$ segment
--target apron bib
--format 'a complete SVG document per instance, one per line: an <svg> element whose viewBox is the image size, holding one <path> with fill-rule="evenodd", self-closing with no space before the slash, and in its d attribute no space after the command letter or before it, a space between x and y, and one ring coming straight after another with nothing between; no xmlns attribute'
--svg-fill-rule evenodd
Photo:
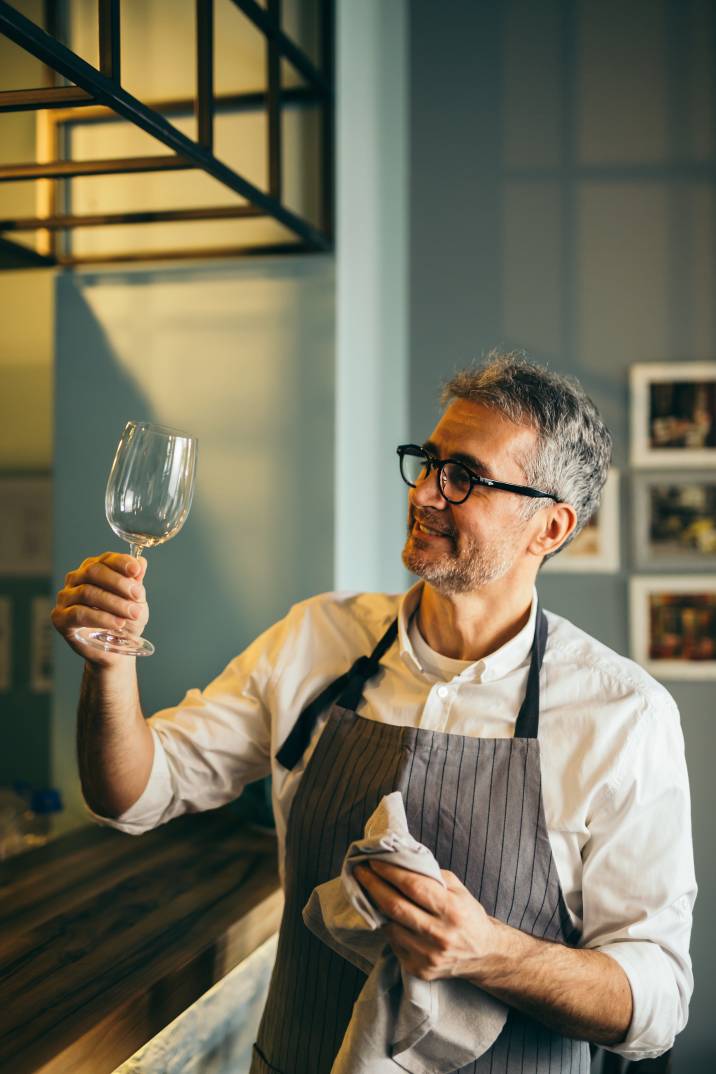
<svg viewBox="0 0 716 1074"><path fill-rule="evenodd" d="M571 923L553 861L542 805L539 747L539 677L548 629L544 613L539 609L526 695L511 739L484 739L376 722L357 714L365 682L378 671L379 660L398 634L394 621L369 658L361 657L348 672L329 686L303 713L276 758L291 769L303 754L318 714L332 703L328 720L300 782L289 816L286 842L285 903L274 970L251 1066L251 1074L328 1074L350 1021L353 1005L367 977L321 942L304 925L301 912L315 886L338 876L348 845L362 836L365 824L383 796L397 790L403 794L410 833L431 850L442 868L452 870L491 916L537 937L575 946L580 935ZM590 1056L588 1043L564 1037L513 1008L498 1039L486 1053L460 1070L459 1074L589 1074Z"/></svg>

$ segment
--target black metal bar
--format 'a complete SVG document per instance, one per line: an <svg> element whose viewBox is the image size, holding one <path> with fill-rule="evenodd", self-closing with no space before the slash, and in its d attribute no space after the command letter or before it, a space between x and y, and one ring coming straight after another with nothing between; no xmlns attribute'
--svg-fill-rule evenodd
<svg viewBox="0 0 716 1074"><path fill-rule="evenodd" d="M47 87L4 91L0 92L0 112L17 112L29 110L64 108L68 106L89 106L95 103L94 98L84 90L76 87L51 87Z"/></svg>
<svg viewBox="0 0 716 1074"><path fill-rule="evenodd" d="M335 156L334 152L335 136L334 124L335 118L333 94L328 94L323 102L321 116L321 226L324 233L332 238L334 231ZM335 0L321 0L321 14L320 43L323 75L330 86L334 86L335 22Z"/></svg>
<svg viewBox="0 0 716 1074"><path fill-rule="evenodd" d="M0 31L43 62L49 62L54 68L145 131L234 191L265 210L276 220L317 250L330 249L330 242L318 229L289 210L224 164L186 136L163 117L149 109L73 52L53 39L34 23L23 16L5 0L0 0Z"/></svg>
<svg viewBox="0 0 716 1074"><path fill-rule="evenodd" d="M109 79L118 84L120 80L120 19L119 0L98 0L100 71Z"/></svg>
<svg viewBox="0 0 716 1074"><path fill-rule="evenodd" d="M88 161L55 161L47 163L17 164L0 165L0 182L11 182L51 178L70 178L80 176L154 172L192 169L196 167L193 163L174 156L157 156L155 157L122 158Z"/></svg>
<svg viewBox="0 0 716 1074"><path fill-rule="evenodd" d="M37 119L38 156L42 161L59 159L59 143L63 133L62 128L55 124L51 112L46 112ZM66 32L69 18L67 3L60 4L55 0L43 0L43 25L50 36L58 40L66 39ZM64 184L56 180L38 183L35 189L36 201L40 210L47 215L54 215L57 211L58 201ZM56 260L58 253L58 235L51 231L36 235L38 246L42 247L44 252ZM57 72L46 63L43 67L44 81L47 86L59 88L60 80ZM72 92L85 94L92 103L95 99L85 91L76 87L68 87ZM75 99L72 103L76 107L79 102Z"/></svg>
<svg viewBox="0 0 716 1074"><path fill-rule="evenodd" d="M46 113L46 117L49 121L51 141L48 159L57 161L68 158L70 146L70 132L68 128L54 121L55 113ZM49 182L50 193L49 204L46 209L48 215L55 215L59 212L68 212L69 191L70 183L60 179L54 179ZM49 231L51 255L57 259L61 253L66 252L66 244L63 236L59 232ZM40 191L43 184L38 184Z"/></svg>
<svg viewBox="0 0 716 1074"><path fill-rule="evenodd" d="M213 65L214 9L213 0L196 0L197 80L197 94L196 105L198 140L199 144L209 151L213 151L214 79Z"/></svg>
<svg viewBox="0 0 716 1074"><path fill-rule="evenodd" d="M281 76L280 69L281 59L277 45L276 34L280 28L281 13L279 0L268 0L268 14L276 32L267 38L267 119L268 185L269 193L278 200L281 201L282 183L281 107Z"/></svg>
<svg viewBox="0 0 716 1074"><path fill-rule="evenodd" d="M67 141L67 129L55 122L53 112L46 112L39 117L37 124L39 134L41 128L48 139L42 149L41 161L61 159L67 153L61 153L60 149ZM66 183L55 178L45 183L41 182L35 186L36 202L36 209L48 215L55 215L65 195ZM47 248L46 252L56 260L60 252L59 235L51 231L37 237L40 244L46 240ZM56 11L52 20L59 20Z"/></svg>
<svg viewBox="0 0 716 1074"><path fill-rule="evenodd" d="M19 243L0 237L0 267L16 269L46 267L54 266L57 262L54 258L39 254L35 251Z"/></svg>
<svg viewBox="0 0 716 1074"><path fill-rule="evenodd" d="M215 115L221 113L265 111L267 107L268 91L259 90L235 94L220 94L213 97ZM69 108L66 115L61 114L55 117L57 123L87 124L105 122L126 122L125 117L117 114L106 106L93 104L79 113ZM310 106L319 104L323 98L316 90L306 86L295 86L282 88L282 103L284 108L291 106ZM164 115L187 115L192 113L196 106L196 98L177 98L157 101L145 102L147 107Z"/></svg>
<svg viewBox="0 0 716 1074"><path fill-rule="evenodd" d="M201 221L220 219L234 219L264 217L263 211L251 205L241 205L233 207L222 207L167 210L154 210L74 215L58 215L50 217L31 217L8 219L0 219L0 232L12 232L44 229L52 231L71 230L75 228L170 222Z"/></svg>
<svg viewBox="0 0 716 1074"><path fill-rule="evenodd" d="M254 0L233 0L234 4L241 10L250 21L268 37L275 37L280 54L290 61L303 77L314 86L326 94L331 93L331 87L323 75L313 64L305 53L279 29L275 29L267 11Z"/></svg>
<svg viewBox="0 0 716 1074"><path fill-rule="evenodd" d="M42 6L43 16L43 24L48 33L55 38L59 39L61 35L61 30L62 16L66 16L65 5L62 5L64 11L60 12L60 4L55 0L43 0ZM50 65L45 65L43 73L45 82L48 87L53 87L57 86L57 72Z"/></svg>
<svg viewBox="0 0 716 1074"><path fill-rule="evenodd" d="M318 253L314 246L300 242L294 243L279 243L254 246L235 246L172 250L150 251L104 255L60 256L57 262L61 267L71 267L90 264L151 262L156 261L189 260L205 260L211 258L228 258L252 256L264 256Z"/></svg>

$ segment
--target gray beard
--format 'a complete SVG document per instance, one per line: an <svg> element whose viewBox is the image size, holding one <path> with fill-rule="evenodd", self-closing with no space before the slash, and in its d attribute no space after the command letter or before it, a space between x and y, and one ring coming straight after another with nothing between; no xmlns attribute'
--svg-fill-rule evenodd
<svg viewBox="0 0 716 1074"><path fill-rule="evenodd" d="M475 541L465 542L459 549L452 538L452 549L437 556L416 546L409 526L408 538L402 552L402 560L405 567L428 583L440 593L447 595L471 592L499 579L506 574L514 562L514 551L504 539L488 550Z"/></svg>

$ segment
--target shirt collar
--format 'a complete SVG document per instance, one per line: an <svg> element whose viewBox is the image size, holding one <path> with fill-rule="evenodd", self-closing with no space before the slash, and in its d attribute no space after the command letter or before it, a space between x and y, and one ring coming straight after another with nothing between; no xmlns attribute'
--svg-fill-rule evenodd
<svg viewBox="0 0 716 1074"><path fill-rule="evenodd" d="M472 664L458 677L465 681L489 682L502 678L525 663L529 659L534 639L538 599L536 589L534 589L528 622L516 635L498 649ZM409 637L409 624L418 607L424 583L420 580L401 597L398 612L398 640L401 659L419 673L424 673Z"/></svg>

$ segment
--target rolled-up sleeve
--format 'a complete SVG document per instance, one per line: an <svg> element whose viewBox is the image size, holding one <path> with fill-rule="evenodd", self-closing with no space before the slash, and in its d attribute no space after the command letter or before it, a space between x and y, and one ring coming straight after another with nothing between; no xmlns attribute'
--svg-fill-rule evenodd
<svg viewBox="0 0 716 1074"><path fill-rule="evenodd" d="M133 805L116 819L105 817L93 811L85 804L85 808L89 815L101 825L112 827L129 834L138 835L162 823L161 817L171 807L172 795L172 784L169 764L157 732L152 732L154 743L154 758L147 785L140 797Z"/></svg>
<svg viewBox="0 0 716 1074"><path fill-rule="evenodd" d="M583 946L598 949L618 962L628 978L633 998L633 1014L626 1040L610 1049L630 1060L651 1058L666 1052L686 1023L693 984L689 947L693 905L696 893L693 859L689 789L678 711L665 690L647 700L607 790L589 822L589 838L583 850Z"/></svg>
<svg viewBox="0 0 716 1074"><path fill-rule="evenodd" d="M222 673L203 690L190 690L178 706L159 711L147 720L154 742L154 758L147 785L138 800L115 820L87 811L98 822L137 836L182 814L216 808L238 797L247 784L270 774L271 704L272 681L278 667L287 629L286 620L281 620L258 638L241 654L229 663Z"/></svg>

